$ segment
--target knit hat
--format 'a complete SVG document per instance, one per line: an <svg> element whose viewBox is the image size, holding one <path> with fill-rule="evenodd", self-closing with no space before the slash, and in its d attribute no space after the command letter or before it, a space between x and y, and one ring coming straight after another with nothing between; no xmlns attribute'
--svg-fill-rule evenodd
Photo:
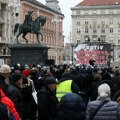
<svg viewBox="0 0 120 120"><path fill-rule="evenodd" d="M10 78L11 76L11 81L14 82L16 82L22 78L22 75L19 73L16 72L12 74L11 74Z"/></svg>
<svg viewBox="0 0 120 120"><path fill-rule="evenodd" d="M2 65L0 69L0 73L5 73L3 74L7 73L10 73L11 71L11 67L10 69L9 65L5 64L3 65Z"/></svg>
<svg viewBox="0 0 120 120"><path fill-rule="evenodd" d="M62 78L69 78L70 77L70 73L69 72L65 72L62 74Z"/></svg>
<svg viewBox="0 0 120 120"><path fill-rule="evenodd" d="M100 98L104 98L109 97L111 90L108 84L104 83L105 84L101 84L98 88L98 94Z"/></svg>
<svg viewBox="0 0 120 120"><path fill-rule="evenodd" d="M30 71L28 70L23 70L21 73L26 76L28 77L30 75Z"/></svg>
<svg viewBox="0 0 120 120"><path fill-rule="evenodd" d="M45 80L45 84L47 85L52 84L56 84L57 83L55 78L51 76L49 77Z"/></svg>

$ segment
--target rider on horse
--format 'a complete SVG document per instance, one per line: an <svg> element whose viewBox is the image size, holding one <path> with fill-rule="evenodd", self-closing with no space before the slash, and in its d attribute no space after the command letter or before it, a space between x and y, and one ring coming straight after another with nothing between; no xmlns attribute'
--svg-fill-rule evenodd
<svg viewBox="0 0 120 120"><path fill-rule="evenodd" d="M32 16L33 11L28 11L28 13L29 14L25 15L25 19L23 25L24 23L24 28L27 28L28 29L32 27L32 22L33 22L32 18L31 14Z"/></svg>

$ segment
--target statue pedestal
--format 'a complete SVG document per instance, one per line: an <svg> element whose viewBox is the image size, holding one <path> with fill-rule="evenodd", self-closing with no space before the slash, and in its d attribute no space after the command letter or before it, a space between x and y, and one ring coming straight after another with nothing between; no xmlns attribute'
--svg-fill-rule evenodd
<svg viewBox="0 0 120 120"><path fill-rule="evenodd" d="M14 65L20 63L18 64L24 65L26 64L31 65L36 64L45 65L48 58L48 51L49 47L39 44L12 44L14 45L10 45L9 47L11 51L11 65Z"/></svg>

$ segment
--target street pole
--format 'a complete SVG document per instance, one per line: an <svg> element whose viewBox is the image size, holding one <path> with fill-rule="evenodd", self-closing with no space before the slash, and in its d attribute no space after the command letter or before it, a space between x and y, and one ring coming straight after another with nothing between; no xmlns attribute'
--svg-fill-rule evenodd
<svg viewBox="0 0 120 120"><path fill-rule="evenodd" d="M116 57L116 61L118 58L118 46L117 33L118 33L117 28L115 32L116 37L116 41L115 45L116 45L115 49L116 53L115 51L116 55L115 54Z"/></svg>
<svg viewBox="0 0 120 120"><path fill-rule="evenodd" d="M59 30L58 25L58 17L56 15L56 22L55 20L56 24L56 28L55 41L56 53L56 63L58 66L58 28Z"/></svg>
<svg viewBox="0 0 120 120"><path fill-rule="evenodd" d="M74 63L74 58L73 53L74 55L73 50L74 46L75 45L71 44L72 50L72 66Z"/></svg>
<svg viewBox="0 0 120 120"><path fill-rule="evenodd" d="M59 61L58 54L59 56L58 51L58 45L59 31L59 22L61 22L61 19L58 18L58 15L57 15L54 17L56 18L51 21L55 22L55 27L56 25L55 30L56 28L55 33L55 45L56 59L56 65L58 65L59 64L58 59Z"/></svg>

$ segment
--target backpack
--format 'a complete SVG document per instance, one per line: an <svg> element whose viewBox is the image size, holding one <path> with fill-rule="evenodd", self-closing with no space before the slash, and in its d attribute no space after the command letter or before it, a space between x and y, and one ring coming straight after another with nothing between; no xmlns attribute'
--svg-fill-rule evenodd
<svg viewBox="0 0 120 120"><path fill-rule="evenodd" d="M15 120L15 117L13 115L7 108L4 104L0 103L0 120Z"/></svg>
<svg viewBox="0 0 120 120"><path fill-rule="evenodd" d="M0 120L9 120L8 111L7 107L3 104L1 102L0 105Z"/></svg>
<svg viewBox="0 0 120 120"><path fill-rule="evenodd" d="M15 120L15 118L11 112L9 114L9 120Z"/></svg>

